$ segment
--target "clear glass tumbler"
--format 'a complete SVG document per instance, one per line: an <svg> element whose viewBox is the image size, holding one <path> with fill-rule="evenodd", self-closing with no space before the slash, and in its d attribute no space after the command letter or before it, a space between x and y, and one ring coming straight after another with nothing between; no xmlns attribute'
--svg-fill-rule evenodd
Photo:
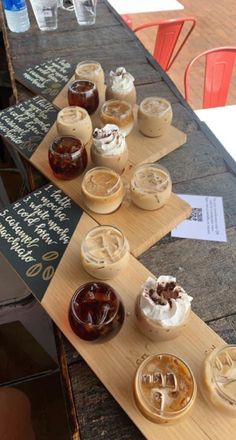
<svg viewBox="0 0 236 440"><path fill-rule="evenodd" d="M58 21L57 19L58 13L57 15L58 7L58 1L56 0L30 0L33 10L38 26L41 31L49 31L57 29L57 25Z"/></svg>
<svg viewBox="0 0 236 440"><path fill-rule="evenodd" d="M91 25L95 24L96 18L96 10L97 0L73 0L75 11L76 17L79 25Z"/></svg>

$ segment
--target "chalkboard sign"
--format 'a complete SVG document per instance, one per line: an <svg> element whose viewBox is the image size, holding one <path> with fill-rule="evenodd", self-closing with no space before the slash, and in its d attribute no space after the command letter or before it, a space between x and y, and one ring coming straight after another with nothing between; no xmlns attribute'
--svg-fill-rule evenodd
<svg viewBox="0 0 236 440"><path fill-rule="evenodd" d="M56 97L74 73L75 66L71 64L66 60L58 56L57 58L49 60L43 63L28 67L24 70L18 70L16 75L16 79L30 90L37 94L42 95L51 101Z"/></svg>
<svg viewBox="0 0 236 440"><path fill-rule="evenodd" d="M42 141L55 121L59 110L43 97L35 97L11 107L7 108L0 112L0 134L5 138L22 154L28 158L30 158L35 150Z"/></svg>
<svg viewBox="0 0 236 440"><path fill-rule="evenodd" d="M83 212L84 211L59 189L51 184L49 184L41 188L26 196L22 199L0 211L0 250L19 275L25 282L33 293L41 300L50 282L78 223Z"/></svg>

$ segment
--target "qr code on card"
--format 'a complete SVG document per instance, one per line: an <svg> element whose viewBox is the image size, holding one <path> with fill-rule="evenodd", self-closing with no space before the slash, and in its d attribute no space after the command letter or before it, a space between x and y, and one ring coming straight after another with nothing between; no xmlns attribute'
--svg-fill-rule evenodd
<svg viewBox="0 0 236 440"><path fill-rule="evenodd" d="M192 208L192 213L190 217L189 216L188 220L202 222L203 220L203 212L202 208Z"/></svg>

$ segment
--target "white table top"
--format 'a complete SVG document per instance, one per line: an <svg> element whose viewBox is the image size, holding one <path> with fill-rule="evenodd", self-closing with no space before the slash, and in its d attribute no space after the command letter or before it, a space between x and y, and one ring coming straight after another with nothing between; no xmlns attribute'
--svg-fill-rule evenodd
<svg viewBox="0 0 236 440"><path fill-rule="evenodd" d="M234 160L236 161L236 105L230 105L228 106L211 108L207 109L196 110L195 112L200 120L204 121L219 140Z"/></svg>
<svg viewBox="0 0 236 440"><path fill-rule="evenodd" d="M180 10L185 8L176 0L109 0L109 2L113 7L119 14L128 14L137 13L154 12L174 10Z"/></svg>

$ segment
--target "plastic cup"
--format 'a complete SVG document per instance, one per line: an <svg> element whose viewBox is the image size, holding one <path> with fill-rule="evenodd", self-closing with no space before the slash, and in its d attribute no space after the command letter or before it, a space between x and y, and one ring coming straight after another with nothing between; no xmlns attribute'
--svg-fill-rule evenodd
<svg viewBox="0 0 236 440"><path fill-rule="evenodd" d="M56 0L30 0L33 10L38 26L41 31L49 31L57 29L57 19L58 1Z"/></svg>

